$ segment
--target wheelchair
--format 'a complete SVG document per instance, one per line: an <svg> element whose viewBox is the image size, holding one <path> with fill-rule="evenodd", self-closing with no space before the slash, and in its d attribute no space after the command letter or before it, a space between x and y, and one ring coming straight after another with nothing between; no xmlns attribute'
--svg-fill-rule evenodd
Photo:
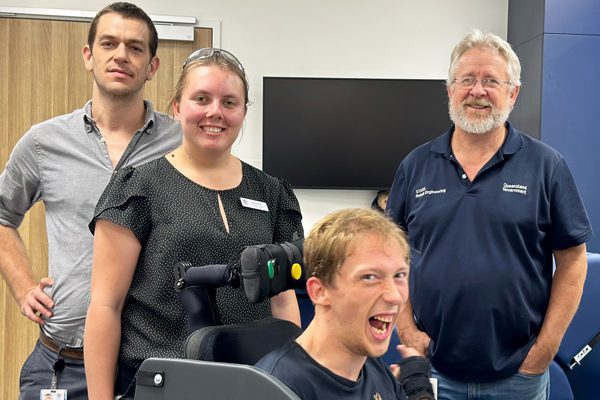
<svg viewBox="0 0 600 400"><path fill-rule="evenodd" d="M188 337L185 344L186 359L171 359L151 358L144 361L137 372L135 400L195 399L227 400L246 399L299 400L296 394L271 375L253 366L260 358L299 334L302 329L293 323L273 318L235 325L215 325L212 311L209 305L207 289L225 286L242 287L248 301L256 303L290 289L304 289L306 280L302 257L302 241L251 246L243 248L229 264L195 266L185 260L174 265L175 287L188 318Z"/></svg>

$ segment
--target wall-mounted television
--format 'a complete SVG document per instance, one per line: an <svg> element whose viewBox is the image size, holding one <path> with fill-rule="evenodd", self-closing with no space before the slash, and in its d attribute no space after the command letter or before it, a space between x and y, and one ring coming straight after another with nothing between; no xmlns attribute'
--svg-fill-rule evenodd
<svg viewBox="0 0 600 400"><path fill-rule="evenodd" d="M440 135L450 126L444 80L316 78L263 77L263 170L271 175L284 178L295 188L362 189L382 189L390 187L399 163L413 148Z"/></svg>

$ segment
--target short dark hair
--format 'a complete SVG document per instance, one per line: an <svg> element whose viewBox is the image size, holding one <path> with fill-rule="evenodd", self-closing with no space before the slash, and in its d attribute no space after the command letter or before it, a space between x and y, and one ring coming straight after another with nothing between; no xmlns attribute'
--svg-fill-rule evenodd
<svg viewBox="0 0 600 400"><path fill-rule="evenodd" d="M141 20L147 24L149 32L149 42L148 42L151 58L155 58L158 45L158 34L154 25L150 17L140 8L134 4L126 2L114 2L116 3L109 4L97 13L91 23L88 34L88 46L92 49L95 39L97 31L97 26L100 19L103 15L110 13L115 13L120 15L125 18Z"/></svg>

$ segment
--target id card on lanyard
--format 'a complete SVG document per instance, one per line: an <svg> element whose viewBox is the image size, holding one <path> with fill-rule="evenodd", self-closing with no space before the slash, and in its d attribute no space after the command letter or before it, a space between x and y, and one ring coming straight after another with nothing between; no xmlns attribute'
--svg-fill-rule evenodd
<svg viewBox="0 0 600 400"><path fill-rule="evenodd" d="M59 389L55 390L48 389L44 389L40 391L40 400L67 400L67 392L68 391Z"/></svg>
<svg viewBox="0 0 600 400"><path fill-rule="evenodd" d="M40 400L67 400L67 389L58 389L58 375L65 369L66 363L62 357L61 359L61 355L63 348L59 348L56 360L53 365L53 370L51 382L50 389L42 389L40 392Z"/></svg>

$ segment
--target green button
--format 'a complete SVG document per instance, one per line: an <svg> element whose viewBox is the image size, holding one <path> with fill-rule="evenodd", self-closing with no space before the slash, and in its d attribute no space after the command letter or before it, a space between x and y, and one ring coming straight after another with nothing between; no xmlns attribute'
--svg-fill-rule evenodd
<svg viewBox="0 0 600 400"><path fill-rule="evenodd" d="M273 279L275 275L275 262L277 262L273 259L271 259L267 261L268 273L270 279Z"/></svg>

